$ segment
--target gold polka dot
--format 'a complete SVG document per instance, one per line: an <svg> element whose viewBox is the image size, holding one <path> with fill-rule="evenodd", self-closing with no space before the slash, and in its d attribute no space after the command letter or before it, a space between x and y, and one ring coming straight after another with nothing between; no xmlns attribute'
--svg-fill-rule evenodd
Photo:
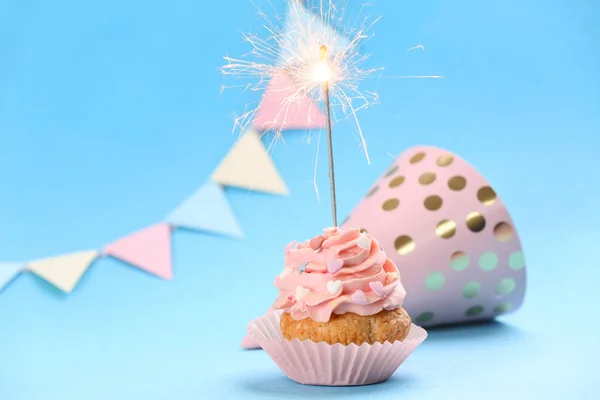
<svg viewBox="0 0 600 400"><path fill-rule="evenodd" d="M374 187L367 193L365 197L369 197L376 193L379 189L379 186L376 186Z"/></svg>
<svg viewBox="0 0 600 400"><path fill-rule="evenodd" d="M383 203L382 207L384 211L391 211L395 209L399 206L400 202L399 200L395 198L392 198L387 200Z"/></svg>
<svg viewBox="0 0 600 400"><path fill-rule="evenodd" d="M396 251L401 255L405 255L409 253L415 249L416 245L412 238L408 236L401 236L396 239L394 244L395 246Z"/></svg>
<svg viewBox="0 0 600 400"><path fill-rule="evenodd" d="M443 220L437 225L436 230L436 234L441 238L445 239L449 239L453 237L455 235L456 231L456 224L454 221L450 220Z"/></svg>
<svg viewBox="0 0 600 400"><path fill-rule="evenodd" d="M512 226L509 224L505 222L499 222L494 228L493 233L496 239L500 242L504 242L509 241L512 237L514 232Z"/></svg>
<svg viewBox="0 0 600 400"><path fill-rule="evenodd" d="M448 182L448 186L451 190L456 191L460 191L466 187L467 183L467 179L461 176L453 176Z"/></svg>
<svg viewBox="0 0 600 400"><path fill-rule="evenodd" d="M424 205L427 210L431 211L435 211L440 209L443 203L443 202L442 198L436 195L434 195L427 197L424 201Z"/></svg>
<svg viewBox="0 0 600 400"><path fill-rule="evenodd" d="M398 170L398 166L397 165L393 165L386 173L385 176L386 178L391 176Z"/></svg>
<svg viewBox="0 0 600 400"><path fill-rule="evenodd" d="M416 154L410 159L410 163L413 164L419 163L421 161L425 158L426 154L424 152L420 152Z"/></svg>
<svg viewBox="0 0 600 400"><path fill-rule="evenodd" d="M359 229L360 233L368 233L368 232L365 228L361 228Z"/></svg>
<svg viewBox="0 0 600 400"><path fill-rule="evenodd" d="M398 176L391 181L389 185L390 188L395 188L399 186L404 183L405 179L405 177L403 176Z"/></svg>
<svg viewBox="0 0 600 400"><path fill-rule="evenodd" d="M477 212L473 212L469 214L468 215L466 219L467 227L473 232L480 232L485 228L486 222L484 217L481 213Z"/></svg>
<svg viewBox="0 0 600 400"><path fill-rule="evenodd" d="M454 159L453 155L449 154L447 154L438 157L436 162L438 166L443 167L449 166L449 165L453 163Z"/></svg>
<svg viewBox="0 0 600 400"><path fill-rule="evenodd" d="M497 195L494 190L490 187L489 186L485 186L485 187L480 188L477 193L477 197L479 201L485 205L489 206L494 204L496 200L497 196Z"/></svg>
<svg viewBox="0 0 600 400"><path fill-rule="evenodd" d="M428 173L423 173L419 178L419 183L422 185L428 185L434 182L436 178L436 174L431 172L426 172Z"/></svg>

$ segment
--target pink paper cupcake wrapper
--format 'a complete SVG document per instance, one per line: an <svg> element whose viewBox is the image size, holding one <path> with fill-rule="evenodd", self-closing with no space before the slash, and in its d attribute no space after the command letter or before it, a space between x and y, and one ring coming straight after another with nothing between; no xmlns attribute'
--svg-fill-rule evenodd
<svg viewBox="0 0 600 400"><path fill-rule="evenodd" d="M297 339L288 341L282 337L279 321L282 311L276 311L262 316L252 321L248 326L249 334L264 350L290 379L302 384L328 386L352 386L373 384L386 381L398 368L404 361L427 337L427 331L413 324L408 336L404 341L384 344L376 343L372 345L365 343L359 346L352 344L345 346L341 344L330 345L324 342L316 343L309 340L301 341Z"/></svg>

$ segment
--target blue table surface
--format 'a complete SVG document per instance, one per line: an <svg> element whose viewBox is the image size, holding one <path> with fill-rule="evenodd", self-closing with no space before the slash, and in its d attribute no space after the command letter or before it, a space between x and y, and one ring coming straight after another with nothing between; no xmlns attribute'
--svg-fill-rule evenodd
<svg viewBox="0 0 600 400"><path fill-rule="evenodd" d="M282 250L289 241L311 237L330 223L329 198L317 202L312 183L316 144L302 132L289 132L275 148L272 156L292 195L280 197L227 188L226 193L246 236L239 240L180 230L173 233L174 281L165 282L110 258L93 264L73 294L68 297L33 275L23 273L0 294L0 400L372 398L377 399L598 399L596 378L599 268L598 264L600 117L600 29L596 23L600 7L595 1L539 0L491 2L426 0L419 2L378 1L366 9L374 16L383 15L366 50L388 75L444 75L443 80L386 80L379 85L380 104L361 114L372 162L367 166L356 134L343 122L334 127L340 216L345 217L397 154L416 144L436 145L453 151L472 163L488 178L507 205L520 233L527 261L528 289L523 308L494 322L430 330L429 337L387 383L359 388L306 387L288 380L263 351L244 351L239 348L248 321L262 313L275 298L272 278L281 270ZM208 177L236 139L231 133L233 115L261 94L235 91L220 94L222 56L247 53L239 31L261 32L261 21L250 1L156 1L0 0L0 260L27 260L97 247L161 219ZM321 150L318 185L327 194L326 154ZM284 12L284 1L256 0L264 10ZM426 51L405 51L422 42Z"/></svg>

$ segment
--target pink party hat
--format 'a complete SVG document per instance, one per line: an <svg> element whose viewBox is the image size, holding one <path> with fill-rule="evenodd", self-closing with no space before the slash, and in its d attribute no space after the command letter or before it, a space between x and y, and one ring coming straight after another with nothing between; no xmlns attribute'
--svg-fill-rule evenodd
<svg viewBox="0 0 600 400"><path fill-rule="evenodd" d="M525 263L522 249L515 226L504 204L486 179L464 160L444 150L432 147L417 147L403 153L377 181L344 222L342 228L362 228L378 240L388 255L398 266L407 295L403 306L418 325L429 326L487 319L518 309L524 300L526 282Z"/></svg>

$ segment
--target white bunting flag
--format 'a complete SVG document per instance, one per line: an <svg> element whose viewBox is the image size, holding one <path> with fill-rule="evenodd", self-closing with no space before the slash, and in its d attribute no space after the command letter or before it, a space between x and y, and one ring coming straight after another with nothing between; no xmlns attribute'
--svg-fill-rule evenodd
<svg viewBox="0 0 600 400"><path fill-rule="evenodd" d="M233 186L266 193L285 195L289 193L288 189L262 142L258 133L250 128L234 145L221 163L211 177L213 181L225 186Z"/></svg>
<svg viewBox="0 0 600 400"><path fill-rule="evenodd" d="M50 283L61 290L66 293L71 293L74 288L90 265L99 255L99 251L93 250L91 251L83 251L31 262L27 265L27 269Z"/></svg>

